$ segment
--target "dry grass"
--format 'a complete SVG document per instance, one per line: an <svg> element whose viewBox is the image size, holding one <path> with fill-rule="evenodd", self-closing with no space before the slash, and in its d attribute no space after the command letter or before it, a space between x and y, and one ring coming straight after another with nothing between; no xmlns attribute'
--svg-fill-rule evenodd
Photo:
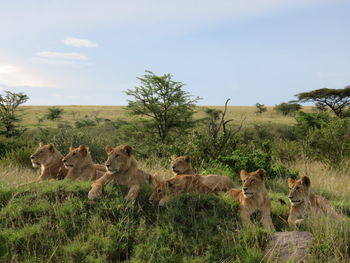
<svg viewBox="0 0 350 263"><path fill-rule="evenodd" d="M7 185L17 186L21 184L29 183L35 181L38 177L39 173L38 169L37 171L33 169L15 166L7 166L5 167L0 167L0 172L1 170L0 177L0 184Z"/></svg>
<svg viewBox="0 0 350 263"><path fill-rule="evenodd" d="M63 109L64 111L61 121L73 123L77 120L84 119L93 119L97 118L115 120L117 119L130 118L127 111L124 106L55 106ZM255 114L256 106L229 106L227 112L227 119L233 119L238 123L244 118L246 119L246 123L265 122L287 124L291 124L295 122L294 117L287 116L287 117L281 115L275 112L272 106L267 107L268 111L260 115ZM37 126L44 127L56 126L56 122L44 120L39 124L39 119L44 117L48 110L48 108L53 106L21 106L23 119L22 124L26 127L33 127ZM223 110L224 106L198 106L195 118L202 118L205 116L204 111L207 108L214 108ZM302 109L306 112L311 112L313 107L305 107Z"/></svg>

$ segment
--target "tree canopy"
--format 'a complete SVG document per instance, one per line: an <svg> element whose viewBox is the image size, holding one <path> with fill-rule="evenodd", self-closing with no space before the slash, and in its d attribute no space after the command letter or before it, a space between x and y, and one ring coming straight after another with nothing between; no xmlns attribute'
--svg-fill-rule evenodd
<svg viewBox="0 0 350 263"><path fill-rule="evenodd" d="M300 102L314 102L317 107L320 108L328 107L334 112L336 116L341 117L343 112L347 106L350 106L350 86L347 86L343 89L333 89L323 88L297 94L298 100Z"/></svg>
<svg viewBox="0 0 350 263"><path fill-rule="evenodd" d="M193 116L195 109L195 104L199 99L198 97L194 97L187 92L183 90L184 83L172 80L172 76L169 74L165 74L159 77L150 71L146 71L146 74L137 78L140 80L141 84L133 89L128 89L125 93L129 96L133 97L133 100L128 100L128 108L133 114L146 116L151 118L156 129L159 137L162 142L166 142L171 131L174 131L181 128L182 132L194 125Z"/></svg>

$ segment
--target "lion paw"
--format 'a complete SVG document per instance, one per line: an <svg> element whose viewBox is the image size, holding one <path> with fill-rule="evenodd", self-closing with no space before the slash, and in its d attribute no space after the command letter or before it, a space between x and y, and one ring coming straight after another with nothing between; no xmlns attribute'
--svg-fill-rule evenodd
<svg viewBox="0 0 350 263"><path fill-rule="evenodd" d="M88 195L88 199L90 200L94 200L99 199L102 194L102 188L93 188L89 191Z"/></svg>

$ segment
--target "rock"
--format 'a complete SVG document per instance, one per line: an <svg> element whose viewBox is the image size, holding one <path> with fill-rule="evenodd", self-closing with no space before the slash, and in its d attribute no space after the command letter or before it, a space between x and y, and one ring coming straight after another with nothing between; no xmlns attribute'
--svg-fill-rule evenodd
<svg viewBox="0 0 350 263"><path fill-rule="evenodd" d="M304 232L295 231L291 232L277 232L272 235L270 240L265 250L265 254L264 258L269 260L273 262L303 262L307 257L309 253L309 249L311 245L312 238L312 234L309 232Z"/></svg>

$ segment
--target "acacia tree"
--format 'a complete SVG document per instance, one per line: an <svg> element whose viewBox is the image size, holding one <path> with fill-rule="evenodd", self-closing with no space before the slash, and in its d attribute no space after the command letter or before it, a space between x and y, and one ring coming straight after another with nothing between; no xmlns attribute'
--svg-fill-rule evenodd
<svg viewBox="0 0 350 263"><path fill-rule="evenodd" d="M347 106L350 106L350 86L347 86L343 89L330 89L326 88L314 90L307 92L297 94L298 100L300 102L314 102L317 107L320 108L328 107L334 112L337 117L342 117L343 113Z"/></svg>
<svg viewBox="0 0 350 263"><path fill-rule="evenodd" d="M5 91L5 95L0 95L0 123L2 127L0 134L4 135L8 137L16 136L20 134L20 131L16 123L20 121L19 117L17 116L18 106L26 102L30 98L23 93L14 93L9 91Z"/></svg>
<svg viewBox="0 0 350 263"><path fill-rule="evenodd" d="M125 93L129 96L133 97L133 100L128 100L128 109L135 115L146 116L151 118L153 124L161 141L165 143L168 141L170 132L180 129L184 131L194 125L193 115L195 111L195 103L201 98L197 97L194 97L187 92L183 90L184 83L172 80L172 76L169 74L165 74L159 77L150 71L147 71L142 77L138 77L141 83L133 89L128 89Z"/></svg>
<svg viewBox="0 0 350 263"><path fill-rule="evenodd" d="M284 103L286 102L278 104L274 108L274 110L280 113L285 116L290 115L294 115L295 113L296 112L302 108L300 104L294 103Z"/></svg>
<svg viewBox="0 0 350 263"><path fill-rule="evenodd" d="M50 107L49 109L48 107L48 111L46 115L46 118L49 120L55 121L61 118L64 111L63 109L55 107Z"/></svg>
<svg viewBox="0 0 350 263"><path fill-rule="evenodd" d="M261 114L267 111L267 109L265 105L263 104L257 103L255 104L256 110L256 114L262 115Z"/></svg>

